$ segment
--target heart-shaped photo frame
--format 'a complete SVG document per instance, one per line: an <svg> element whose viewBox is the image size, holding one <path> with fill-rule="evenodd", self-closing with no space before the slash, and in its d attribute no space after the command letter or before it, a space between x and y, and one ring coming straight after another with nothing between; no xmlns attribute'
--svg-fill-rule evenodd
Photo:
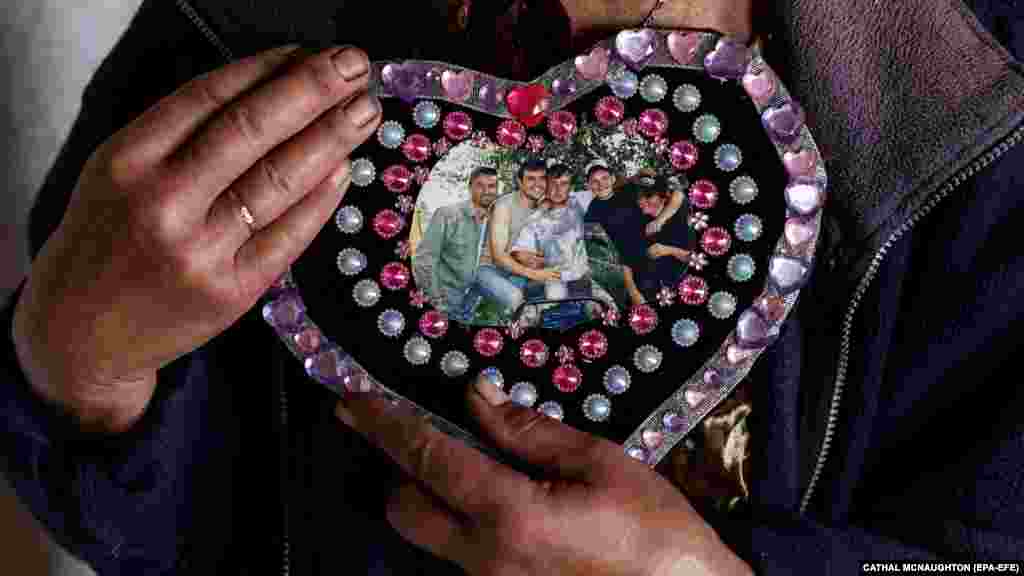
<svg viewBox="0 0 1024 576"><path fill-rule="evenodd" d="M464 392L473 380L481 377L504 389L514 400L581 429L620 442L629 456L654 466L744 378L761 352L774 341L813 265L828 179L801 109L755 49L712 33L644 29L624 31L529 82L510 81L441 61L374 62L372 87L381 102L384 117L376 136L353 152L352 185L333 221L267 295L262 314L313 379L337 392L372 387L425 415L441 429L482 448L465 413Z"/></svg>

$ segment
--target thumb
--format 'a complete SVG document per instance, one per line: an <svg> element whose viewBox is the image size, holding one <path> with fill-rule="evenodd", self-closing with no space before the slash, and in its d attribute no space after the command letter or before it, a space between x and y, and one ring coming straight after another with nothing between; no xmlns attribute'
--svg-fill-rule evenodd
<svg viewBox="0 0 1024 576"><path fill-rule="evenodd" d="M499 388L484 378L478 378L468 392L469 410L479 422L484 433L491 438L498 448L540 468L545 472L563 478L597 484L610 479L612 471L625 460L621 449L610 441L582 432L540 412L515 403Z"/></svg>

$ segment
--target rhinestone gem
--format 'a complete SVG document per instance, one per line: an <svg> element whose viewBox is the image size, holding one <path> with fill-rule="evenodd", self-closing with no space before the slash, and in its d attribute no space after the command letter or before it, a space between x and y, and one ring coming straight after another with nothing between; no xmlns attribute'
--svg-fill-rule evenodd
<svg viewBox="0 0 1024 576"><path fill-rule="evenodd" d="M490 112L495 112L504 105L505 95L504 90L500 89L496 81L492 79L482 79L480 83L481 84L477 94L478 99L485 109Z"/></svg>
<svg viewBox="0 0 1024 576"><path fill-rule="evenodd" d="M405 358L410 364L418 366L424 365L429 362L431 354L431 344L425 339L418 336L413 336L405 345L403 350Z"/></svg>
<svg viewBox="0 0 1024 576"><path fill-rule="evenodd" d="M725 360L732 365L738 365L750 359L760 351L759 349L748 349L735 344L730 344L726 349Z"/></svg>
<svg viewBox="0 0 1024 576"><path fill-rule="evenodd" d="M798 250L802 248L809 242L814 239L816 232L814 219L807 219L797 216L787 219L784 228L784 233L787 241L792 248Z"/></svg>
<svg viewBox="0 0 1024 576"><path fill-rule="evenodd" d="M334 347L323 349L317 354L306 359L303 364L308 375L316 381L329 386L340 386L347 390L355 392L369 392L372 385L370 377L342 351Z"/></svg>
<svg viewBox="0 0 1024 576"><path fill-rule="evenodd" d="M558 402L552 401L547 401L538 406L537 410L548 417L561 421L564 417L564 410Z"/></svg>
<svg viewBox="0 0 1024 576"><path fill-rule="evenodd" d="M363 279L356 283L353 289L353 299L360 307L368 308L376 305L382 296L380 286L373 279Z"/></svg>
<svg viewBox="0 0 1024 576"><path fill-rule="evenodd" d="M429 138L422 134L412 134L407 137L401 147L403 153L406 158L413 162L423 162L429 158L432 148Z"/></svg>
<svg viewBox="0 0 1024 576"><path fill-rule="evenodd" d="M415 106L413 115L415 124L422 129L430 129L437 125L440 120L441 111L437 104L431 101L422 101Z"/></svg>
<svg viewBox="0 0 1024 576"><path fill-rule="evenodd" d="M583 410L585 417L594 422L602 422L607 421L611 414L611 401L603 395L599 394L591 394L586 397L583 403Z"/></svg>
<svg viewBox="0 0 1024 576"><path fill-rule="evenodd" d="M694 121L693 132L696 139L700 142L707 144L714 142L718 138L721 133L721 124L718 118L713 115L707 114L699 117Z"/></svg>
<svg viewBox="0 0 1024 576"><path fill-rule="evenodd" d="M624 118L625 110L624 103L620 99L613 96L607 96L600 99L595 106L594 113L597 120L600 124L606 127L610 127L616 125Z"/></svg>
<svg viewBox="0 0 1024 576"><path fill-rule="evenodd" d="M496 140L498 144L507 148L516 148L522 145L526 138L526 129L520 122L513 120L506 120L499 125L496 136Z"/></svg>
<svg viewBox="0 0 1024 576"><path fill-rule="evenodd" d="M664 433L658 430L647 428L642 431L641 435L641 439L644 445L653 450L657 449L662 443L664 439Z"/></svg>
<svg viewBox="0 0 1024 576"><path fill-rule="evenodd" d="M477 332L474 338L474 347L479 354L485 357L492 357L497 355L503 348L503 338L500 332L493 328L485 328Z"/></svg>
<svg viewBox="0 0 1024 576"><path fill-rule="evenodd" d="M322 339L320 332L315 328L307 328L293 335L292 341L298 351L304 355L310 355L318 351L320 347Z"/></svg>
<svg viewBox="0 0 1024 576"><path fill-rule="evenodd" d="M711 227L704 231L701 238L701 245L705 252L712 256L721 256L727 253L731 245L731 237L726 229L721 227Z"/></svg>
<svg viewBox="0 0 1024 576"><path fill-rule="evenodd" d="M713 317L721 320L731 317L735 312L737 304L736 298L728 292L721 291L715 293L709 298L708 305L709 311Z"/></svg>
<svg viewBox="0 0 1024 576"><path fill-rule="evenodd" d="M735 335L737 344L745 348L758 348L767 346L779 335L779 329L762 316L757 308L752 308L743 312L738 320Z"/></svg>
<svg viewBox="0 0 1024 576"><path fill-rule="evenodd" d="M335 222L337 227L342 233L351 234L358 233L362 228L364 223L364 219L360 210L353 206L344 206L335 214Z"/></svg>
<svg viewBox="0 0 1024 576"><path fill-rule="evenodd" d="M714 158L716 167L725 172L732 172L736 170L742 162L742 152L735 144L723 144L716 149Z"/></svg>
<svg viewBox="0 0 1024 576"><path fill-rule="evenodd" d="M358 250L353 248L346 248L339 252L337 259L337 266L340 272L346 276L353 276L362 272L366 267L368 263L366 256Z"/></svg>
<svg viewBox="0 0 1024 576"><path fill-rule="evenodd" d="M390 337L397 337L404 331L405 325L405 318L399 311L392 309L388 309L381 313L378 318L378 328L383 335Z"/></svg>
<svg viewBox="0 0 1024 576"><path fill-rule="evenodd" d="M547 126L549 131L553 138L564 141L569 139L576 130L576 120L575 115L568 111L560 110L549 115Z"/></svg>
<svg viewBox="0 0 1024 576"><path fill-rule="evenodd" d="M571 77L566 78L558 78L553 81L551 88L553 94L561 98L565 98L576 93L577 87L576 81Z"/></svg>
<svg viewBox="0 0 1024 576"><path fill-rule="evenodd" d="M714 50L705 55L704 66L708 74L716 78L727 79L740 79L746 69L750 53L746 45L730 38L720 38Z"/></svg>
<svg viewBox="0 0 1024 576"><path fill-rule="evenodd" d="M552 376L552 382L561 392L570 393L576 391L582 383L582 372L572 364L563 364L555 369Z"/></svg>
<svg viewBox="0 0 1024 576"><path fill-rule="evenodd" d="M352 161L351 170L351 182L357 186L362 187L370 185L374 181L376 174L375 167L369 159L363 158Z"/></svg>
<svg viewBox="0 0 1024 576"><path fill-rule="evenodd" d="M600 330L590 330L581 335L579 342L579 349L582 356L588 359L593 360L603 357L608 352L608 339Z"/></svg>
<svg viewBox="0 0 1024 576"><path fill-rule="evenodd" d="M680 282L678 291L683 302L689 305L702 305L706 300L708 296L708 286L706 281L702 277L688 275Z"/></svg>
<svg viewBox="0 0 1024 576"><path fill-rule="evenodd" d="M387 289L396 291L406 288L410 280L410 274L409 270L404 264L395 262L387 264L383 267L380 278L382 285Z"/></svg>
<svg viewBox="0 0 1024 576"><path fill-rule="evenodd" d="M441 362L441 368L443 373L447 376L452 378L461 376L466 373L470 365L469 358L463 353L459 351L450 351L443 356Z"/></svg>
<svg viewBox="0 0 1024 576"><path fill-rule="evenodd" d="M669 150L669 159L673 167L679 170L688 170L692 168L697 164L699 157L698 147L688 140L681 140L673 144Z"/></svg>
<svg viewBox="0 0 1024 576"><path fill-rule="evenodd" d="M611 367L605 372L603 380L604 388L611 394L616 395L624 393L629 389L631 382L631 376L627 368L620 365L616 365Z"/></svg>
<svg viewBox="0 0 1024 576"><path fill-rule="evenodd" d="M383 239L389 239L393 238L399 234L405 225L404 219L396 212L389 209L378 212L374 217L372 226L376 234Z"/></svg>
<svg viewBox="0 0 1024 576"><path fill-rule="evenodd" d="M473 125L471 117L463 111L450 112L445 118L444 123L444 132L447 137L455 141L460 141L468 137L472 132Z"/></svg>
<svg viewBox="0 0 1024 576"><path fill-rule="evenodd" d="M607 81L613 93L619 98L624 99L628 99L637 93L638 85L638 79L636 74L631 71L623 69L617 72L609 72Z"/></svg>
<svg viewBox="0 0 1024 576"><path fill-rule="evenodd" d="M716 185L708 179L701 179L694 182L691 186L689 192L689 197L690 201L696 208L705 209L711 209L716 205L718 197L718 190Z"/></svg>
<svg viewBox="0 0 1024 576"><path fill-rule="evenodd" d="M645 345L638 348L634 354L634 363L637 369L645 373L651 373L657 370L661 365L663 357L662 352L652 345Z"/></svg>
<svg viewBox="0 0 1024 576"><path fill-rule="evenodd" d="M736 282L746 282L752 279L756 270L755 260L749 254L737 254L730 258L728 262L727 269L729 275L732 280Z"/></svg>
<svg viewBox="0 0 1024 576"><path fill-rule="evenodd" d="M534 406L538 398L538 392L535 386L528 382L519 382L512 386L509 391L509 395L512 401L519 405L529 408Z"/></svg>
<svg viewBox="0 0 1024 576"><path fill-rule="evenodd" d="M800 137L804 123L804 111L796 102L790 101L775 107L766 109L762 114L762 124L774 141L784 145L790 145L797 141Z"/></svg>
<svg viewBox="0 0 1024 576"><path fill-rule="evenodd" d="M674 434L682 432L686 425L686 418L675 412L669 411L664 413L661 419L661 422L667 432Z"/></svg>
<svg viewBox="0 0 1024 576"><path fill-rule="evenodd" d="M662 136L668 128L668 116L661 109L649 109L642 112L638 119L638 128L641 133L649 138L657 138Z"/></svg>
<svg viewBox="0 0 1024 576"><path fill-rule="evenodd" d="M761 237L763 230L761 218L753 214L744 214L737 218L734 225L734 231L737 238L744 242L753 242Z"/></svg>
<svg viewBox="0 0 1024 576"><path fill-rule="evenodd" d="M682 112L689 113L698 109L701 103L701 94L698 88L691 84L685 84L678 87L673 94L673 102L676 108Z"/></svg>
<svg viewBox="0 0 1024 576"><path fill-rule="evenodd" d="M486 383L494 386L503 390L505 381L503 375L499 369L495 367L487 367L481 371L478 377L481 380Z"/></svg>
<svg viewBox="0 0 1024 576"><path fill-rule="evenodd" d="M642 70L655 55L658 35L654 30L648 29L623 30L616 35L614 46L616 54L626 65L635 70Z"/></svg>
<svg viewBox="0 0 1024 576"><path fill-rule="evenodd" d="M382 123L378 129L377 134L378 140L383 147L390 149L397 149L402 143L405 137L405 131L401 124L393 120L389 120Z"/></svg>
<svg viewBox="0 0 1024 576"><path fill-rule="evenodd" d="M668 92L668 85L664 78L658 75L652 74L644 78L640 85L640 92L641 96L645 101L653 103L659 102L664 99Z"/></svg>
<svg viewBox="0 0 1024 576"><path fill-rule="evenodd" d="M699 326L695 321L688 319L680 319L673 324L672 333L672 339L679 347L689 347L694 345L699 340L700 332Z"/></svg>
<svg viewBox="0 0 1024 576"><path fill-rule="evenodd" d="M531 368L538 368L542 366L547 362L549 355L549 350L547 345L540 339L531 339L523 343L520 349L520 358L523 364Z"/></svg>
<svg viewBox="0 0 1024 576"><path fill-rule="evenodd" d="M754 304L767 320L774 322L779 322L785 314L786 308L785 299L779 296L771 294L764 294Z"/></svg>
<svg viewBox="0 0 1024 576"><path fill-rule="evenodd" d="M695 409L708 397L708 393L702 390L688 389L684 393L684 399L691 409Z"/></svg>
<svg viewBox="0 0 1024 576"><path fill-rule="evenodd" d="M262 315L265 321L276 329L289 332L295 331L301 328L305 317L305 307L302 301L295 292L287 292L276 299L268 302L262 307Z"/></svg>
<svg viewBox="0 0 1024 576"><path fill-rule="evenodd" d="M385 169L381 176L381 179L387 189L395 193L403 193L409 190L413 180L414 174L410 169L403 165L397 164Z"/></svg>
<svg viewBox="0 0 1024 576"><path fill-rule="evenodd" d="M641 304L633 307L630 312L629 319L629 323L634 332L639 335L644 335L653 331L656 327L658 323L658 316L656 310L650 306L645 304Z"/></svg>
<svg viewBox="0 0 1024 576"><path fill-rule="evenodd" d="M804 263L799 260L786 257L776 256L771 259L769 266L769 276L774 284L782 294L787 294L799 288L807 275L808 268Z"/></svg>
<svg viewBox="0 0 1024 576"><path fill-rule="evenodd" d="M820 186L813 180L805 178L800 178L793 181L785 190L785 195L787 204L793 211L802 216L810 216L817 212L823 203L823 193Z"/></svg>
<svg viewBox="0 0 1024 576"><path fill-rule="evenodd" d="M744 205L753 201L758 196L758 187L754 179L749 176L740 176L733 180L730 186L730 194L733 201L740 205Z"/></svg>
<svg viewBox="0 0 1024 576"><path fill-rule="evenodd" d="M638 461L646 462L648 458L648 453L646 449L638 445L634 445L626 449L626 454L631 458Z"/></svg>
<svg viewBox="0 0 1024 576"><path fill-rule="evenodd" d="M435 339L443 337L447 332L449 325L449 321L446 315L436 310L429 310L422 315L418 324L421 332L429 338Z"/></svg>

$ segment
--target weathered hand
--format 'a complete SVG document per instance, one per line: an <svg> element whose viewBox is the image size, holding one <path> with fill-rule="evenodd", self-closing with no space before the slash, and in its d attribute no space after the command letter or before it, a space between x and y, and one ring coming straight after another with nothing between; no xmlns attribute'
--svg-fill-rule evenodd
<svg viewBox="0 0 1024 576"><path fill-rule="evenodd" d="M414 544L461 565L471 575L619 575L752 574L748 566L735 556L694 510L681 493L645 465L628 459L618 445L583 433L532 410L512 404L500 390L481 381L479 391L469 391L469 407L498 447L543 469L545 477L533 480L431 427L426 421L372 393L350 395L337 406L337 416L386 452L413 479L394 494L388 506L388 519L398 532Z"/></svg>
<svg viewBox="0 0 1024 576"><path fill-rule="evenodd" d="M141 416L152 395L158 369L208 341L242 316L308 245L334 212L349 184L349 152L372 134L379 120L379 104L366 93L368 60L361 51L332 49L312 56L287 47L244 59L191 81L159 102L99 147L87 162L62 221L33 264L26 287L16 307L14 333L19 360L37 394L74 414L84 426L114 432L128 428Z"/></svg>
<svg viewBox="0 0 1024 576"><path fill-rule="evenodd" d="M556 269L552 268L536 270L530 279L539 282L556 282L561 280L561 273Z"/></svg>

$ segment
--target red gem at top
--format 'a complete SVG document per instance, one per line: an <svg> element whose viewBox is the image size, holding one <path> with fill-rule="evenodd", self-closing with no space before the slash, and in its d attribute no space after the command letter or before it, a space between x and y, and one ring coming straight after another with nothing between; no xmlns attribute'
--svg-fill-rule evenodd
<svg viewBox="0 0 1024 576"><path fill-rule="evenodd" d="M546 363L549 353L547 345L541 339L532 339L523 343L520 350L520 359L526 367L536 368L540 367Z"/></svg>
<svg viewBox="0 0 1024 576"><path fill-rule="evenodd" d="M464 112L456 111L448 114L444 121L444 132L447 137L455 141L460 141L468 137L472 132L473 125L470 116Z"/></svg>
<svg viewBox="0 0 1024 576"><path fill-rule="evenodd" d="M570 112L562 110L552 113L548 120L548 130L555 139L564 141L570 138L575 131L576 127L576 117Z"/></svg>
<svg viewBox="0 0 1024 576"><path fill-rule="evenodd" d="M672 145L669 151L669 159L674 168L678 170L688 170L692 168L698 163L699 153L697 146L691 142L686 140L676 142Z"/></svg>
<svg viewBox="0 0 1024 576"><path fill-rule="evenodd" d="M410 280L410 273L408 268L402 263L394 262L385 265L382 270L380 278L382 285L391 290L400 290L406 287Z"/></svg>
<svg viewBox="0 0 1024 576"><path fill-rule="evenodd" d="M493 328L486 328L479 331L474 338L474 347L479 354L486 357L492 357L498 354L503 348L503 338L499 331Z"/></svg>
<svg viewBox="0 0 1024 576"><path fill-rule="evenodd" d="M614 126L623 120L625 111L624 103L619 99L613 96L607 96L600 99L595 106L594 111L595 117L600 124L606 127Z"/></svg>
<svg viewBox="0 0 1024 576"><path fill-rule="evenodd" d="M410 188L413 177L413 173L404 165L397 164L389 167L383 171L381 178L386 188L392 192L399 193L405 192Z"/></svg>
<svg viewBox="0 0 1024 576"><path fill-rule="evenodd" d="M436 339L445 335L449 326L449 320L444 314L436 310L430 310L423 314L419 322L419 327L422 333L430 338Z"/></svg>
<svg viewBox="0 0 1024 576"><path fill-rule="evenodd" d="M496 135L496 140L500 146L514 149L522 145L526 138L526 132L525 128L520 122L513 120L506 120L499 125Z"/></svg>
<svg viewBox="0 0 1024 576"><path fill-rule="evenodd" d="M704 231L701 240L701 244L705 252L712 256L722 256L728 252L731 244L731 237L726 229L719 227L713 227Z"/></svg>
<svg viewBox="0 0 1024 576"><path fill-rule="evenodd" d="M569 393L576 391L581 386L583 376L580 370L571 364L564 364L555 369L553 373L552 380L553 384L562 392Z"/></svg>
<svg viewBox="0 0 1024 576"><path fill-rule="evenodd" d="M686 276L679 284L678 291L681 299L685 304L692 305L702 305L708 299L708 287L707 283L703 278L696 276Z"/></svg>
<svg viewBox="0 0 1024 576"><path fill-rule="evenodd" d="M694 206L701 209L710 209L714 207L717 201L718 195L718 190L716 185L712 182L704 178L693 183L690 188L689 195L689 199Z"/></svg>
<svg viewBox="0 0 1024 576"><path fill-rule="evenodd" d="M579 344L580 353L587 359L594 360L602 357L608 352L608 340L606 336L598 330L589 330L580 337Z"/></svg>
<svg viewBox="0 0 1024 576"><path fill-rule="evenodd" d="M641 113L638 122L638 128L640 132L649 138L655 138L663 135L666 131L668 127L668 117L664 112L658 109L648 109Z"/></svg>
<svg viewBox="0 0 1024 576"><path fill-rule="evenodd" d="M548 107L550 94L545 86L538 84L514 88L506 94L506 103L509 113L528 127L534 127L541 123Z"/></svg>
<svg viewBox="0 0 1024 576"><path fill-rule="evenodd" d="M629 324L636 334L641 335L647 334L653 331L657 325L658 321L657 311L650 306L645 304L641 304L633 307L630 312L629 320Z"/></svg>
<svg viewBox="0 0 1024 576"><path fill-rule="evenodd" d="M405 223L403 218L396 212L389 209L378 212L374 218L372 225L374 230L377 235L384 239L391 239L398 235L404 227Z"/></svg>
<svg viewBox="0 0 1024 576"><path fill-rule="evenodd" d="M402 151L406 158L413 162L422 162L428 159L430 155L432 147L430 140L424 134L412 134L406 138L401 147Z"/></svg>

